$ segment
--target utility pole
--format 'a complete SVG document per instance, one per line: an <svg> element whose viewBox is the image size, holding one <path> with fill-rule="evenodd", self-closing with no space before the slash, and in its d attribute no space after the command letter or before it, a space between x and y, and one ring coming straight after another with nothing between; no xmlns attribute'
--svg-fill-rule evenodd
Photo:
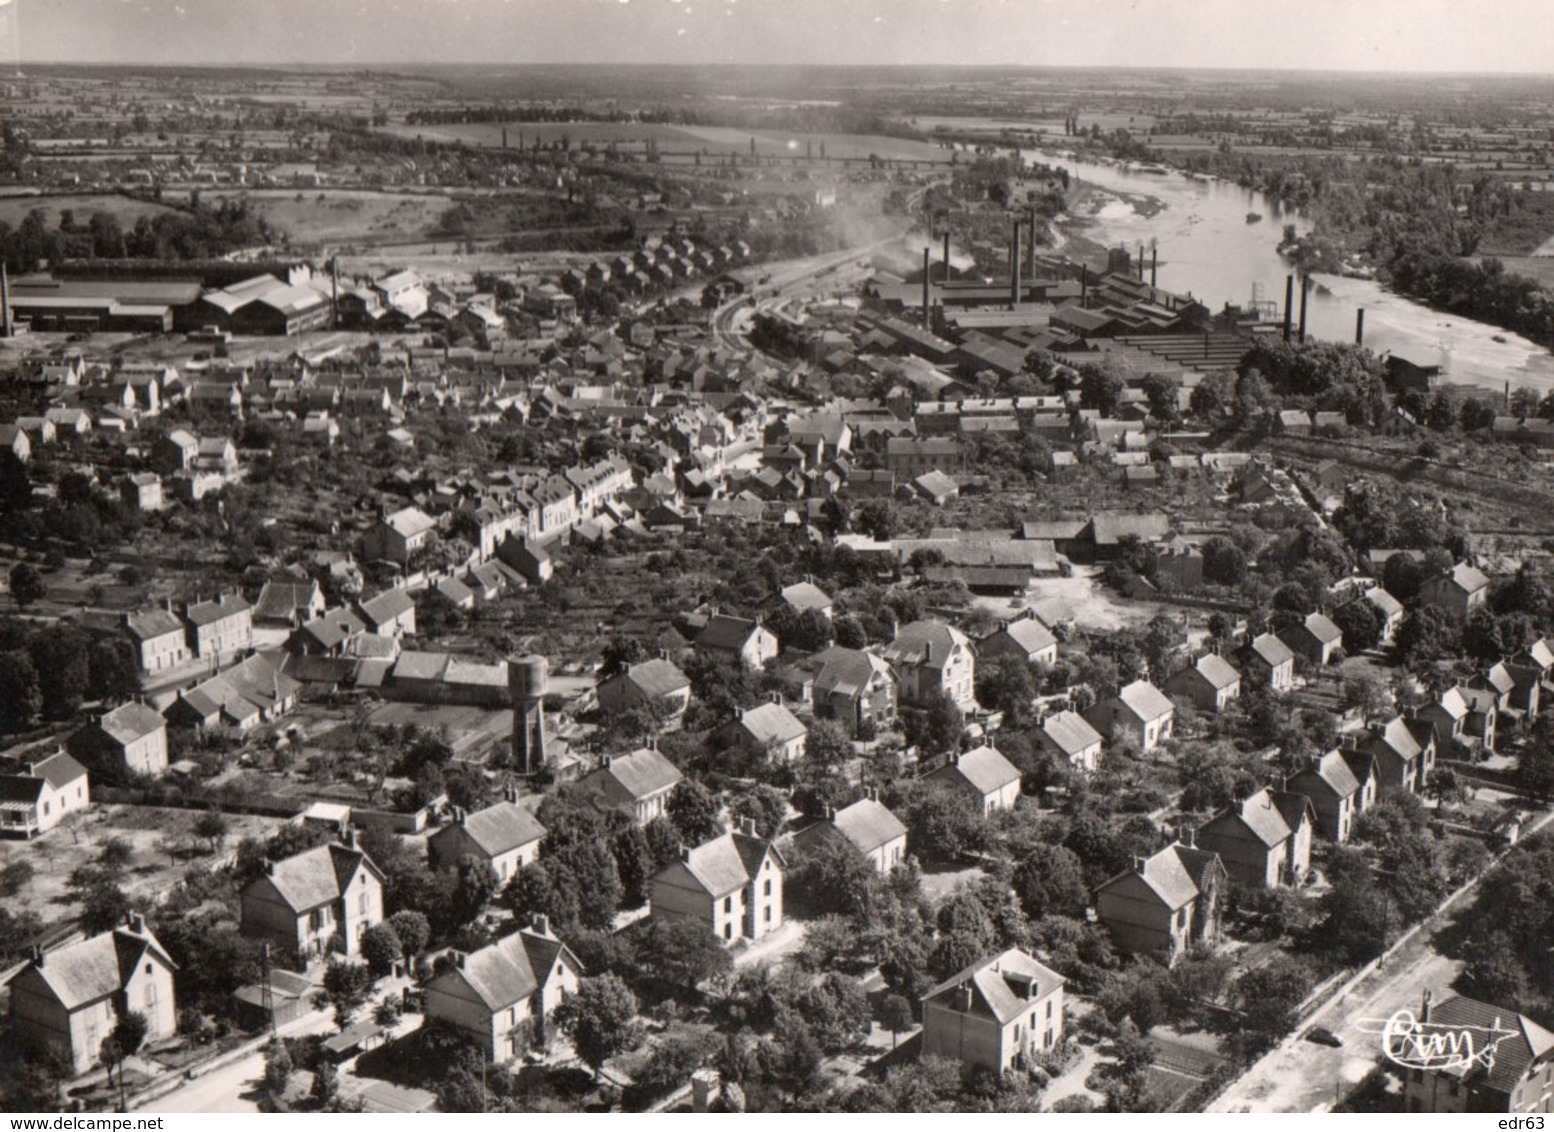
<svg viewBox="0 0 1554 1132"><path fill-rule="evenodd" d="M278 1030L275 1018L271 979L270 954L270 943L264 942L261 948L262 982L262 1007L268 1019L273 1040L278 1037Z"/></svg>

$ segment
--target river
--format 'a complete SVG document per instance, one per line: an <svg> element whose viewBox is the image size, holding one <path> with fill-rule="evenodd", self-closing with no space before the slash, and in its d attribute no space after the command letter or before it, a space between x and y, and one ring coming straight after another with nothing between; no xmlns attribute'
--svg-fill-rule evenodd
<svg viewBox="0 0 1554 1132"><path fill-rule="evenodd" d="M1027 160L1065 167L1073 177L1119 193L1153 197L1165 206L1149 216L1121 197L1104 205L1084 234L1098 243L1148 249L1158 247L1158 285L1169 290L1190 293L1216 312L1227 302L1244 303L1254 296L1282 305L1289 264L1276 251L1284 223L1294 223L1304 232L1309 222L1259 193L1222 180L1198 180L1173 171L1162 174L1137 172L1043 151L1025 151ZM1374 281L1313 274L1307 321L1309 335L1340 341L1353 341L1357 309L1365 309L1364 344L1379 353L1389 351L1420 364L1443 364L1452 382L1502 389L1526 385L1543 393L1554 392L1554 356L1532 341L1487 324L1436 311L1392 293ZM1249 224L1247 216L1255 211L1263 218ZM1299 319L1298 279L1294 318Z"/></svg>

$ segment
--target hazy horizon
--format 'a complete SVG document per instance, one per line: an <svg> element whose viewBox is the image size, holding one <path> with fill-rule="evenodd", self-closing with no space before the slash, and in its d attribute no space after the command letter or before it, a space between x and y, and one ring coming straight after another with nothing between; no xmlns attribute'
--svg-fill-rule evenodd
<svg viewBox="0 0 1554 1132"><path fill-rule="evenodd" d="M1554 5L1540 0L1507 0L1492 7L1467 0L1306 0L1303 5L1246 0L1095 0L1082 10L1056 0L268 0L0 0L0 63L22 66L88 64L287 67L572 65L897 66L987 67L1539 77L1550 73L1549 44L1554 42Z"/></svg>

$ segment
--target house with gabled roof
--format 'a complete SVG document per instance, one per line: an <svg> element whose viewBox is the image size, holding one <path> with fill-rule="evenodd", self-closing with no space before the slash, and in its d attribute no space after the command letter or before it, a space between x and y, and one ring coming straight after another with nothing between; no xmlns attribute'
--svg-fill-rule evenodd
<svg viewBox="0 0 1554 1132"><path fill-rule="evenodd" d="M1417 793L1428 780L1437 746L1434 723L1422 717L1409 720L1399 715L1382 724L1374 724L1360 735L1348 734L1343 737L1344 751L1355 750L1374 760L1377 799L1381 799L1400 793Z"/></svg>
<svg viewBox="0 0 1554 1132"><path fill-rule="evenodd" d="M125 629L136 651L138 667L143 674L153 674L178 667L189 662L191 655L184 622L173 613L170 600L168 608L153 607L125 614L124 622Z"/></svg>
<svg viewBox="0 0 1554 1132"><path fill-rule="evenodd" d="M577 992L584 968L574 954L551 932L547 917L536 915L532 925L474 952L451 952L452 963L425 985L425 1017L454 1027L495 1064L505 1063L544 1043L551 1018L562 1002Z"/></svg>
<svg viewBox="0 0 1554 1132"><path fill-rule="evenodd" d="M946 1058L968 1067L978 1067L1000 1075L1016 1068L1035 1068L1040 1060L1062 1045L1064 1030L1064 989L1066 980L1023 950L1013 948L977 961L930 989L922 998L922 1054Z"/></svg>
<svg viewBox="0 0 1554 1132"><path fill-rule="evenodd" d="M1332 842L1341 844L1348 841L1356 820L1373 803L1375 795L1374 773L1369 756L1363 756L1363 763L1358 770L1341 750L1335 749L1324 754L1286 780L1286 789L1305 796L1312 804L1316 834ZM1352 762L1359 764L1362 758L1357 756Z"/></svg>
<svg viewBox="0 0 1554 1132"><path fill-rule="evenodd" d="M384 591L370 598L357 601L355 608L368 632L384 637L395 638L416 634L416 611L414 601L405 590L396 588Z"/></svg>
<svg viewBox="0 0 1554 1132"><path fill-rule="evenodd" d="M417 507L407 507L382 517L364 536L364 552L367 559L380 559L407 566L413 556L428 545L437 528L437 521Z"/></svg>
<svg viewBox="0 0 1554 1132"><path fill-rule="evenodd" d="M795 843L802 849L809 851L829 841L841 839L864 855L881 875L886 874L906 860L908 848L908 830L904 823L878 799L878 790L871 789L867 796L839 809L826 808L824 817L801 830L794 837Z"/></svg>
<svg viewBox="0 0 1554 1132"><path fill-rule="evenodd" d="M304 582L280 581L269 581L264 584L252 612L252 620L258 624L296 626L324 614L326 603L318 581L309 580Z"/></svg>
<svg viewBox="0 0 1554 1132"><path fill-rule="evenodd" d="M1263 633L1254 638L1238 652L1237 658L1244 676L1276 693L1284 693L1293 688L1295 654L1285 643L1272 633Z"/></svg>
<svg viewBox="0 0 1554 1132"><path fill-rule="evenodd" d="M978 640L976 647L977 658L985 663L1005 657L1011 657L1030 664L1052 665L1056 663L1058 652L1057 638L1046 625L1034 616L1025 616L1004 623L992 633Z"/></svg>
<svg viewBox="0 0 1554 1132"><path fill-rule="evenodd" d="M887 726L896 716L898 683L891 664L869 652L835 645L798 661L781 672L782 679L795 690L800 701L812 703L817 716L838 720L854 736L865 722L874 727Z"/></svg>
<svg viewBox="0 0 1554 1132"><path fill-rule="evenodd" d="M1321 667L1330 664L1342 646L1342 630L1321 612L1313 612L1305 617L1302 622L1292 626L1279 635L1279 639L1298 656L1303 657L1314 666Z"/></svg>
<svg viewBox="0 0 1554 1132"><path fill-rule="evenodd" d="M776 764L792 764L804 755L807 728L804 723L780 702L767 702L739 712L736 718L714 732L714 740L721 745L741 748L755 754L770 757Z"/></svg>
<svg viewBox="0 0 1554 1132"><path fill-rule="evenodd" d="M240 593L225 592L210 600L189 603L186 607L185 618L194 655L200 658L210 658L218 663L253 647L252 606Z"/></svg>
<svg viewBox="0 0 1554 1132"><path fill-rule="evenodd" d="M781 589L779 596L780 601L795 612L801 614L811 610L818 612L830 620L834 610L834 600L811 582L805 581L786 586Z"/></svg>
<svg viewBox="0 0 1554 1132"><path fill-rule="evenodd" d="M275 944L287 954L309 962L337 953L352 959L360 954L360 941L367 928L383 920L383 872L358 846L355 828L345 830L342 843L324 844L283 860L266 862L265 871L240 891L242 933Z"/></svg>
<svg viewBox="0 0 1554 1132"><path fill-rule="evenodd" d="M1449 748L1453 742L1465 742L1468 737L1467 726L1471 709L1464 688L1456 685L1442 690L1435 699L1421 706L1416 713L1417 717L1433 725L1439 747Z"/></svg>
<svg viewBox="0 0 1554 1132"><path fill-rule="evenodd" d="M651 882L651 915L656 919L671 922L689 919L704 926L726 946L740 940L756 940L781 926L783 919L783 873L787 862L774 841L759 836L751 819L744 819L740 827L693 848L682 848L680 857L655 874Z"/></svg>
<svg viewBox="0 0 1554 1132"><path fill-rule="evenodd" d="M1419 592L1420 603L1437 607L1460 628L1473 611L1484 606L1489 596L1489 578L1476 568L1464 562L1422 583Z"/></svg>
<svg viewBox="0 0 1554 1132"><path fill-rule="evenodd" d="M778 655L779 645L777 637L759 621L725 614L713 614L695 640L695 648L736 661L747 668L759 669Z"/></svg>
<svg viewBox="0 0 1554 1132"><path fill-rule="evenodd" d="M1224 809L1196 830L1196 846L1218 854L1230 878L1252 888L1271 888L1300 882L1309 870L1311 840L1316 814L1305 794L1276 792L1266 787Z"/></svg>
<svg viewBox="0 0 1554 1132"><path fill-rule="evenodd" d="M85 1074L100 1064L101 1046L125 1013L135 1012L147 1019L145 1042L157 1042L175 1035L177 1016L173 977L176 966L139 913L129 913L121 926L63 947L37 953L9 982L11 1032L28 1045L51 1052L75 1075Z"/></svg>
<svg viewBox="0 0 1554 1132"><path fill-rule="evenodd" d="M1223 712L1240 695L1241 675L1225 658L1213 653L1207 653L1196 660L1192 665L1169 678L1163 686L1163 691L1172 696L1179 696L1189 701L1200 711L1216 714Z"/></svg>
<svg viewBox="0 0 1554 1132"><path fill-rule="evenodd" d="M975 710L975 656L968 638L959 630L941 621L921 620L898 627L893 641L882 650L882 656L899 678L901 698L908 703L925 704L929 696L936 693L948 697L963 711Z"/></svg>
<svg viewBox="0 0 1554 1132"><path fill-rule="evenodd" d="M0 836L21 836L25 839L47 832L67 817L86 810L91 805L88 770L64 751L59 750L43 758L30 760L16 770L0 774Z"/></svg>
<svg viewBox="0 0 1554 1132"><path fill-rule="evenodd" d="M141 701L129 701L102 714L98 719L94 734L89 732L90 740L82 739L94 756L101 758L103 762L95 764L112 778L121 780L134 776L158 777L166 771L169 760L165 721L161 713Z"/></svg>
<svg viewBox="0 0 1554 1132"><path fill-rule="evenodd" d="M676 766L655 749L642 748L626 755L604 756L598 767L578 781L577 790L594 795L603 806L627 810L638 825L645 825L664 814L669 797L683 776Z"/></svg>
<svg viewBox="0 0 1554 1132"><path fill-rule="evenodd" d="M1402 603L1380 586L1373 586L1358 599L1366 602L1376 614L1380 622L1379 645L1384 648L1391 646L1402 623L1405 611Z"/></svg>
<svg viewBox="0 0 1554 1132"><path fill-rule="evenodd" d="M472 813L455 806L451 822L427 838L428 855L433 868L455 868L468 855L489 865L500 882L507 882L521 869L535 861L547 831L530 809L518 803L515 793L509 793L504 799Z"/></svg>
<svg viewBox="0 0 1554 1132"><path fill-rule="evenodd" d="M1554 1113L1554 1033L1513 1009L1454 994L1436 1004L1433 993L1426 989L1416 1020L1436 1033L1465 1034L1475 1039L1473 1048L1481 1053L1492 1050L1493 1055L1441 1060L1434 1066L1404 1069L1402 1103L1408 1113L1504 1113L1523 1114Z"/></svg>
<svg viewBox="0 0 1554 1132"><path fill-rule="evenodd" d="M1021 776L1019 770L991 745L983 745L969 751L954 753L949 761L926 776L928 780L944 783L956 790L969 796L985 815L1013 809L1021 791Z"/></svg>
<svg viewBox="0 0 1554 1132"><path fill-rule="evenodd" d="M654 658L631 664L600 682L597 688L598 705L605 711L623 711L641 704L654 705L668 717L679 717L689 705L691 690L689 678L673 663L663 658Z"/></svg>
<svg viewBox="0 0 1554 1132"><path fill-rule="evenodd" d="M1125 686L1114 696L1099 701L1083 714L1089 723L1104 736L1119 733L1131 736L1141 751L1150 751L1172 735L1174 723L1174 707L1169 698L1148 681L1138 680Z"/></svg>
<svg viewBox="0 0 1554 1132"><path fill-rule="evenodd" d="M1190 836L1147 857L1135 857L1131 868L1097 887L1095 906L1098 919L1108 930L1118 951L1158 955L1169 966L1193 944L1212 944L1217 933L1219 896L1229 876L1217 854L1193 845Z"/></svg>
<svg viewBox="0 0 1554 1132"><path fill-rule="evenodd" d="M1085 773L1093 772L1100 763L1104 738L1083 716L1069 709L1050 714L1042 723L1039 738L1043 745L1054 753L1071 769Z"/></svg>
<svg viewBox="0 0 1554 1132"><path fill-rule="evenodd" d="M368 632L367 624L350 609L342 607L325 611L319 616L305 622L292 633L287 642L287 650L295 655L318 656L340 656L351 640Z"/></svg>

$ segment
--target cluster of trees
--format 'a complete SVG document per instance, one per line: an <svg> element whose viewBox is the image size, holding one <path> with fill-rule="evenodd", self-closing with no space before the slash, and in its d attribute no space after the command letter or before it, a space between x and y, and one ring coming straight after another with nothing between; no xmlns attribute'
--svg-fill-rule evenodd
<svg viewBox="0 0 1554 1132"><path fill-rule="evenodd" d="M16 618L0 618L0 728L11 730L26 728L41 719L51 721L72 720L88 699L118 704L139 690L138 668L131 644L122 634L89 629L66 620L41 629Z"/></svg>
<svg viewBox="0 0 1554 1132"><path fill-rule="evenodd" d="M82 225L71 209L62 209L57 227L51 229L43 209L31 210L14 229L0 221L0 242L8 268L13 272L35 270L40 260L89 259L214 260L236 249L268 245L281 237L243 198L222 199L215 207L203 207L196 196L187 210L168 210L139 217L128 231L112 213L95 210Z"/></svg>
<svg viewBox="0 0 1554 1132"><path fill-rule="evenodd" d="M1460 984L1466 994L1526 1014L1547 1027L1554 1026L1554 965L1549 964L1548 941L1554 937L1554 840L1541 835L1520 845L1488 875L1470 912L1461 917L1457 937L1449 942L1451 953L1467 961Z"/></svg>

